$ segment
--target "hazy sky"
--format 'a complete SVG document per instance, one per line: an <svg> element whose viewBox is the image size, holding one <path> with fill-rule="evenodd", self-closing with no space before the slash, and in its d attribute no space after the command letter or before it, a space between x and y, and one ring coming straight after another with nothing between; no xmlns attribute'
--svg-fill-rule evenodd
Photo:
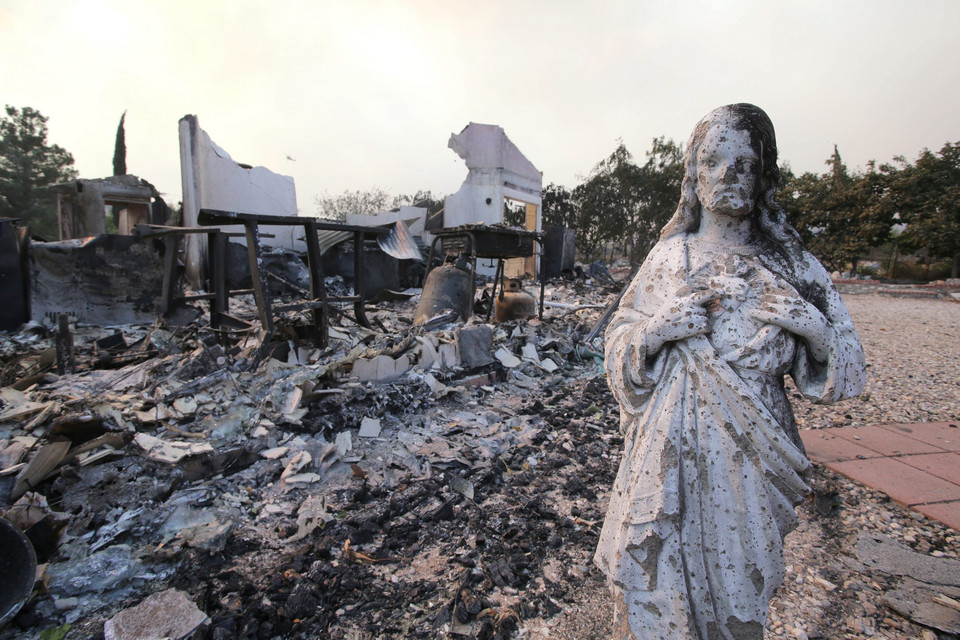
<svg viewBox="0 0 960 640"><path fill-rule="evenodd" d="M798 171L822 171L835 143L851 168L902 154L913 160L921 149L960 139L960 1L869 0L698 2L671 0L563 1L488 0L322 1L107 0L67 2L52 0L0 0L0 103L37 108L49 118L50 140L72 152L82 178L110 175L115 129L125 109L128 171L153 182L172 204L180 199L178 119L196 113L203 129L236 160L294 176L301 213L315 212L314 195L379 186L394 194L429 189L438 195L456 192L466 173L464 163L446 146L449 136L471 121L498 124L550 182L572 187L623 140L638 160L660 134L684 143L697 120L714 107L733 102L753 102L768 111L777 129L781 158Z"/></svg>

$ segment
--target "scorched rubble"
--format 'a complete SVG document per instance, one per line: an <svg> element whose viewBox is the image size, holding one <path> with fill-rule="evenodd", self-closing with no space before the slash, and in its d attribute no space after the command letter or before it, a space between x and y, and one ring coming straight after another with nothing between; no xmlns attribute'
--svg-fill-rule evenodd
<svg viewBox="0 0 960 640"><path fill-rule="evenodd" d="M71 623L68 638L103 637L104 621L165 589L182 591L209 620L196 633L205 638L329 638L333 640L389 638L603 638L609 631L609 602L592 558L622 446L617 409L596 358L573 343L589 330L603 309L548 308L544 320L493 326L492 353L504 347L520 364L496 356L480 368L426 369L417 364L430 340L436 351L456 341L454 324L417 333L402 318L412 315L412 301L372 313L384 333L337 329L329 352L314 352L291 328L287 348L255 366L249 350L224 350L195 330L124 327L127 344L147 345L137 358L124 351L118 367L36 379L49 341L39 329L3 338L4 385L34 376L36 386L4 390L3 415L20 406L24 414L0 424L3 453L29 463L31 453L61 437L69 442L67 455L9 511L35 527L44 575L38 590L0 638L18 637ZM766 636L800 638L944 638L885 604L883 598L903 581L857 560L860 531L877 531L927 557L960 558L958 533L823 469L816 469L814 498L800 508L801 528L787 540L787 581L773 602ZM894 406L903 388L888 370L869 392L873 398L833 408L797 407L805 429L832 426L835 420L884 420L877 407ZM371 355L408 356L412 368L393 380L363 383L350 378L349 363ZM847 296L855 321L880 322L896 308L871 296ZM616 288L552 286L554 299L604 305ZM922 301L926 329L950 332L956 328L946 302ZM867 324L864 341L872 372L882 360L884 344ZM77 330L77 363L91 362L89 340L111 332ZM910 390L936 418L935 397ZM956 339L939 343L958 361ZM103 443L73 456L74 449L99 438ZM4 491L12 490L12 475L3 478Z"/></svg>

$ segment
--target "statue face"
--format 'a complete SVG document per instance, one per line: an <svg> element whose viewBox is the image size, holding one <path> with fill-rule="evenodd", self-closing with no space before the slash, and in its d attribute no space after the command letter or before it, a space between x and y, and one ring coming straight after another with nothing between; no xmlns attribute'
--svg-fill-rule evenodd
<svg viewBox="0 0 960 640"><path fill-rule="evenodd" d="M716 214L740 218L750 215L754 208L759 169L759 158L751 146L749 132L735 129L725 124L717 124L710 127L697 153L697 194L702 206Z"/></svg>

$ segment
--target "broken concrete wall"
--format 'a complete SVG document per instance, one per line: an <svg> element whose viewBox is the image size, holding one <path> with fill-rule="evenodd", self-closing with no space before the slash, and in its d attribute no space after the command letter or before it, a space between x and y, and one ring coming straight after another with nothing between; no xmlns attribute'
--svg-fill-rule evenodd
<svg viewBox="0 0 960 640"><path fill-rule="evenodd" d="M509 139L501 126L471 123L459 133L451 135L448 146L463 158L468 168L468 175L458 192L445 198L444 227L454 227L469 224L495 224L503 222L503 198L508 198L540 206L542 189L542 174L519 150ZM539 231L539 214L537 227Z"/></svg>
<svg viewBox="0 0 960 640"><path fill-rule="evenodd" d="M136 224L166 224L166 206L154 186L133 174L96 179L79 179L49 187L57 195L59 232L60 240L90 237L106 233L106 206L113 206L116 213L116 223L121 234L129 235Z"/></svg>
<svg viewBox="0 0 960 640"><path fill-rule="evenodd" d="M444 219L443 226L449 228L472 224L499 224L503 222L504 199L514 200L525 204L525 229L541 231L542 174L520 151L499 126L471 122L460 133L451 135L448 146L463 158L468 168L468 175L457 193L445 197ZM527 262L521 260L510 263L507 268L507 275L520 275L526 271L536 271L535 258ZM478 270L492 273L493 261L478 261Z"/></svg>
<svg viewBox="0 0 960 640"><path fill-rule="evenodd" d="M45 243L33 243L30 250L31 318L36 321L54 319L59 312L68 312L80 321L91 324L112 325L135 323L152 323L163 311L162 283L163 279L162 243L139 239L133 236L102 235L91 238Z"/></svg>
<svg viewBox="0 0 960 640"><path fill-rule="evenodd" d="M293 178L275 173L264 167L252 167L235 162L227 152L213 142L208 134L200 128L196 115L186 115L179 122L179 129L183 202L183 227L196 227L198 212L202 208L277 216L297 216L295 187ZM188 278L196 287L203 283L207 249L205 236L189 235L186 242L186 269ZM273 234L272 238L263 238L262 244L305 252L305 244L301 239L303 230L294 226L260 226L261 234ZM222 227L229 231L242 231L241 226Z"/></svg>
<svg viewBox="0 0 960 640"><path fill-rule="evenodd" d="M73 183L76 194L72 197L58 191L58 210L59 236L61 240L89 237L106 233L105 218L105 202L99 188L86 188L83 181L78 180ZM57 185L57 187L65 187L68 185Z"/></svg>

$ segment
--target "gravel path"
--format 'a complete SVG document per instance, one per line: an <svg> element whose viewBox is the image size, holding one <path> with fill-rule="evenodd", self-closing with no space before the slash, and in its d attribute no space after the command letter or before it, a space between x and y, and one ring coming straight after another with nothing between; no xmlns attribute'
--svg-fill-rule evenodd
<svg viewBox="0 0 960 640"><path fill-rule="evenodd" d="M829 406L816 405L800 400L794 401L794 409L801 429L895 423L947 421L960 419L960 304L948 301L882 297L869 295L845 295L844 299L857 327L866 355L868 380L864 393L860 397Z"/></svg>

